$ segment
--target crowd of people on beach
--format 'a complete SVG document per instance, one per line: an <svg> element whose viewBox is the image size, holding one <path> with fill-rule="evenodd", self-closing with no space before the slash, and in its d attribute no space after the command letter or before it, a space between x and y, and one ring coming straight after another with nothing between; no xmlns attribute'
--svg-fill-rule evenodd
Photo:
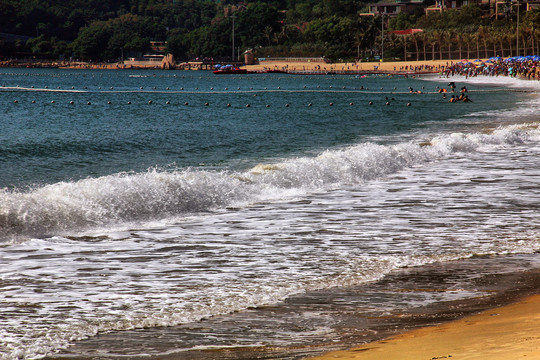
<svg viewBox="0 0 540 360"><path fill-rule="evenodd" d="M452 64L446 67L443 73L448 77L458 75L464 76L467 78L481 75L486 76L504 76L517 77L530 80L540 80L540 70L537 69L540 65L540 56L518 56L505 59L498 57L493 57L485 61L479 59L472 62L464 61Z"/></svg>

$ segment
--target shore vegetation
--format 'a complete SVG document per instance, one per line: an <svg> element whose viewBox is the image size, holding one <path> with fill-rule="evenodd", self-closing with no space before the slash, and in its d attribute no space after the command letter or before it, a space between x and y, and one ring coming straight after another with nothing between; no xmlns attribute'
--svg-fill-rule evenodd
<svg viewBox="0 0 540 360"><path fill-rule="evenodd" d="M26 58L63 59L98 62L114 62L152 52L151 41L167 44L160 51L173 54L178 61L197 59L237 60L244 51L252 49L257 57L323 57L336 62L378 59L408 61L473 58L505 57L540 53L540 10L525 11L524 7L513 5L503 6L503 13L496 15L489 6L470 5L458 10L426 13L421 6L412 14L402 13L396 17L380 16L359 16L368 12L368 1L338 0L287 0L234 2L223 0L115 0L108 1L88 0L53 1L43 0L0 0L0 59ZM423 29L409 35L396 35L393 30Z"/></svg>

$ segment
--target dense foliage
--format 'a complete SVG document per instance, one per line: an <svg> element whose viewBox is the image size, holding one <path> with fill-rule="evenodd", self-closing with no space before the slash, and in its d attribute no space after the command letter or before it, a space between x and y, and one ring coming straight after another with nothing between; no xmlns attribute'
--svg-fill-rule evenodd
<svg viewBox="0 0 540 360"><path fill-rule="evenodd" d="M540 33L540 11L522 12L518 28L517 6L506 7L503 19L497 20L490 16L490 9L470 6L462 10L426 13L420 8L413 14L401 14L394 18L358 15L367 11L367 2L347 0L284 0L231 3L225 0L0 0L0 33L8 33L11 37L0 35L0 58L22 57L59 58L73 58L90 61L111 61L149 51L150 41L167 41L167 50L178 59L190 59L199 57L230 58L247 49L254 49L257 56L325 56L333 60L369 59L384 53L384 57L413 60L492 56L499 55L506 56L538 52ZM424 31L411 35L394 35L390 31L418 27ZM233 22L235 47L233 51Z"/></svg>

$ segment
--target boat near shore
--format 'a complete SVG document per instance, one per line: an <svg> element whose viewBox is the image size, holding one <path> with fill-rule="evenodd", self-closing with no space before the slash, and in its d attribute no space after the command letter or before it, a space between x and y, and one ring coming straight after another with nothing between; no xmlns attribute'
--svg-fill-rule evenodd
<svg viewBox="0 0 540 360"><path fill-rule="evenodd" d="M227 65L223 66L216 65L216 70L213 71L214 74L243 74L254 73L254 72L231 65Z"/></svg>

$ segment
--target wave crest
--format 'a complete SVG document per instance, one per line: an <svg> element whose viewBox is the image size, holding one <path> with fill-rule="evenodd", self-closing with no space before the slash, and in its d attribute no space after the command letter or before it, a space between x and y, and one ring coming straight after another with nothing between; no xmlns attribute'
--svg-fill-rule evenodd
<svg viewBox="0 0 540 360"><path fill-rule="evenodd" d="M538 125L514 125L489 132L468 134L458 133L438 136L421 144L411 142L394 145L382 145L367 143L336 150L328 150L315 157L290 158L275 164L259 164L249 171L242 173L204 171L192 169L172 172L153 170L142 173L123 173L97 178L91 178L73 182L61 182L24 191L0 189L0 230L8 239L18 235L31 236L42 236L51 233L61 233L130 222L159 220L186 214L244 205L262 200L268 200L299 195L306 192L353 185L383 177L397 172L404 168L437 160L451 154L481 151L486 147L519 145L525 142L539 140Z"/></svg>

